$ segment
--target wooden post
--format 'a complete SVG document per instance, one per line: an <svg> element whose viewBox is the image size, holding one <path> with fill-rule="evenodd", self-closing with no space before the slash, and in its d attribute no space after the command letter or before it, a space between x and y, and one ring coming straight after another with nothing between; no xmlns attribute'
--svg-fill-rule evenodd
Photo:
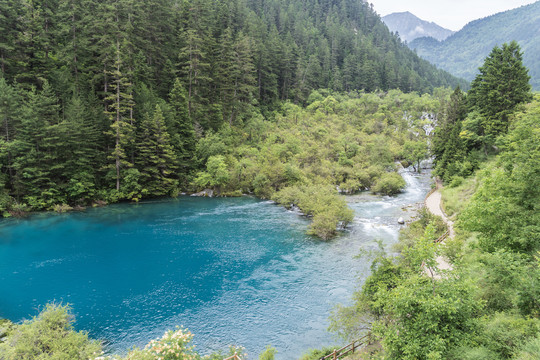
<svg viewBox="0 0 540 360"><path fill-rule="evenodd" d="M356 352L355 351L355 342L357 341L353 341L352 346L352 353Z"/></svg>
<svg viewBox="0 0 540 360"><path fill-rule="evenodd" d="M333 360L336 360L337 358L337 353L336 349L334 349L333 356Z"/></svg>

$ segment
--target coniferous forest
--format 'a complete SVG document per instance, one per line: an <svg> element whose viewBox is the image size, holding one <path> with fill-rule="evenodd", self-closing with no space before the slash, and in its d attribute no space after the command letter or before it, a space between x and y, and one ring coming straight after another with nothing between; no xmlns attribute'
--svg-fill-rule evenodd
<svg viewBox="0 0 540 360"><path fill-rule="evenodd" d="M112 201L174 194L187 188L192 173L206 165L206 159L194 159L197 141L226 124L240 129L257 115L270 122L281 109L284 100L304 106L313 90L322 88L340 92L400 89L404 91L431 92L436 86L456 86L460 81L420 59L390 33L370 6L362 1L322 1L316 2L172 0L140 1L135 0L103 1L2 1L0 19L1 32L0 59L2 74L0 86L1 141L0 145L1 189L0 209L13 211L51 209L56 205L86 205L95 200Z"/></svg>

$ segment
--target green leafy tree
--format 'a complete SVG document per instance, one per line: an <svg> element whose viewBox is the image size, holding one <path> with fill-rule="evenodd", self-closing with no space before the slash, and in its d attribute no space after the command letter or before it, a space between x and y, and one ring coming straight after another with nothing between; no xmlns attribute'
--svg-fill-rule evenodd
<svg viewBox="0 0 540 360"><path fill-rule="evenodd" d="M230 176L227 165L225 159L222 155L218 155L214 156L209 156L206 166L206 171L199 172L193 183L197 188L202 189L207 187L211 187L215 188L218 192L229 182Z"/></svg>
<svg viewBox="0 0 540 360"><path fill-rule="evenodd" d="M403 153L404 158L413 163L413 167L415 168L415 171L420 172L420 165L421 161L425 159L428 154L428 150L427 143L422 140L418 140L414 141L406 141L403 148L404 154Z"/></svg>
<svg viewBox="0 0 540 360"><path fill-rule="evenodd" d="M437 292L433 294L431 281L426 276L413 276L406 279L389 292L384 304L384 310L389 318L379 320L373 325L375 333L382 337L382 342L389 359L444 359L447 355L450 348L468 343L471 334L475 331L476 325L474 319L481 308L481 303L474 299L473 286L462 280L450 278L445 278L438 281L437 286Z"/></svg>

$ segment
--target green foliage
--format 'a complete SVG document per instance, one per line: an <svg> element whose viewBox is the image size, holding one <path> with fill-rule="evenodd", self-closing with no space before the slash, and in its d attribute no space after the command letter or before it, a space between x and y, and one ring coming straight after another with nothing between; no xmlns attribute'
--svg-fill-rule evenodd
<svg viewBox="0 0 540 360"><path fill-rule="evenodd" d="M431 107L393 90L432 92L438 86L455 86L461 81L420 59L389 32L369 4L353 0L316 3L268 1L263 7L257 2L238 3L228 0L217 5L209 0L190 0L180 3L170 0L102 2L74 0L56 0L51 2L1 3L0 30L3 35L0 41L0 170L2 186L10 197L37 210L52 208L55 204L88 205L99 194L109 194L109 200L136 199L175 193L178 185L187 186L196 172L202 170L211 156L229 155L239 143L253 145L267 157L266 136L273 127L286 131L279 123L289 110L310 101L310 115L302 114L295 137L305 130L315 137L310 146L325 137L329 151L323 158L329 161L339 160L341 166L351 168L335 185L344 184L351 192L371 186L374 179L366 179L363 163L392 162L399 156L404 139L388 144L380 140L398 127L404 131L403 113L416 114L420 107L429 112ZM299 159L282 167L274 161L292 160L299 152L292 147L275 152L255 182L252 163L227 159L227 166L236 166L235 183L226 185L268 197L288 183L304 183L306 173L324 184L333 175L327 164ZM367 135L378 135L366 139L343 136L337 149L327 136L340 131L329 124L343 115L356 124L342 127L343 133L359 125ZM389 106L377 108L383 93L358 100L361 89L368 91L382 90L390 94ZM370 156L365 158L346 142L365 145ZM225 137L224 125L229 126L232 137ZM358 101L345 104L348 94ZM316 169L319 164L327 167L319 174ZM133 168L140 172L136 185ZM320 123L311 130L311 120ZM211 136L211 131L220 132L220 136Z"/></svg>
<svg viewBox="0 0 540 360"><path fill-rule="evenodd" d="M527 319L506 313L498 313L492 317L483 319L479 322L482 329L482 334L480 338L481 344L496 354L502 359L510 359L520 345L536 335L540 333L540 322L536 319Z"/></svg>
<svg viewBox="0 0 540 360"><path fill-rule="evenodd" d="M92 359L101 353L101 346L98 342L90 340L85 332L77 332L73 330L73 317L68 306L55 305L49 304L45 308L38 316L15 327L4 342L0 342L0 357L5 360L58 359L78 359L83 360Z"/></svg>
<svg viewBox="0 0 540 360"><path fill-rule="evenodd" d="M500 250L494 253L487 253L480 255L478 259L479 265L477 271L483 272L479 280L480 286L478 293L486 302L487 309L495 312L518 308L519 294L518 289L522 288L521 281L527 275L523 272L526 271L525 262L523 256L507 251Z"/></svg>
<svg viewBox="0 0 540 360"><path fill-rule="evenodd" d="M259 355L259 360L274 360L275 356L277 352L276 349L270 346L266 346L268 347Z"/></svg>
<svg viewBox="0 0 540 360"><path fill-rule="evenodd" d="M406 184L402 177L396 173L384 173L375 183L371 188L372 192L381 194L386 195L394 195L399 193L405 188Z"/></svg>
<svg viewBox="0 0 540 360"><path fill-rule="evenodd" d="M516 354L512 359L519 360L532 360L540 358L540 335L537 336L529 340L519 347Z"/></svg>
<svg viewBox="0 0 540 360"><path fill-rule="evenodd" d="M318 360L332 353L335 349L335 347L324 347L326 348L318 349L312 349L307 352L300 357L300 360Z"/></svg>
<svg viewBox="0 0 540 360"><path fill-rule="evenodd" d="M172 146L170 137L165 125L163 115L160 106L156 105L155 111L151 120L149 116L145 117L141 126L142 133L138 145L138 156L136 163L141 174L141 180L148 192L156 196L163 195L170 195L178 185L174 173L178 166L177 159Z"/></svg>
<svg viewBox="0 0 540 360"><path fill-rule="evenodd" d="M404 145L403 152L403 158L412 163L416 170L416 171L420 172L420 162L428 156L428 149L426 141L418 140L420 141L406 141Z"/></svg>
<svg viewBox="0 0 540 360"><path fill-rule="evenodd" d="M528 70L522 65L522 55L519 45L513 40L510 44L503 44L500 49L497 45L489 54L474 81L466 98L459 88L454 91L446 108L446 114L441 124L435 131L432 150L435 157L435 174L439 176L447 183L451 182L455 176L467 177L471 175L488 155L499 150L496 144L508 131L512 118L524 103L530 101L532 97L530 90ZM467 101L469 112L464 108Z"/></svg>
<svg viewBox="0 0 540 360"><path fill-rule="evenodd" d="M471 84L471 89L469 93L469 99L474 109L478 110L482 117L480 135L485 137L484 142L491 143L500 134L506 133L508 129L509 117L514 111L517 105L531 100L528 69L522 65L522 54L518 43L513 40L510 44L504 43L501 48L496 46L485 60L484 65L479 68L480 73Z"/></svg>
<svg viewBox="0 0 540 360"><path fill-rule="evenodd" d="M390 292L384 310L394 321L378 321L374 326L375 333L382 337L385 350L389 359L444 359L449 348L467 343L475 329L473 318L480 309L480 305L474 298L471 285L458 279L446 278L438 281L437 289L434 294L431 283L426 277L413 276L406 279Z"/></svg>
<svg viewBox="0 0 540 360"><path fill-rule="evenodd" d="M287 207L296 206L305 214L313 217L313 221L308 232L325 240L329 239L335 235L339 226L344 227L353 220L353 211L347 207L345 200L336 194L335 190L330 187L322 187L318 185L313 185L309 186L295 186L285 188L273 195L273 200Z"/></svg>
<svg viewBox="0 0 540 360"><path fill-rule="evenodd" d="M222 186L226 185L229 180L229 173L225 162L225 158L220 155L209 157L206 166L206 171L198 173L196 178L194 179L193 184L197 189L202 189L210 187L220 190Z"/></svg>

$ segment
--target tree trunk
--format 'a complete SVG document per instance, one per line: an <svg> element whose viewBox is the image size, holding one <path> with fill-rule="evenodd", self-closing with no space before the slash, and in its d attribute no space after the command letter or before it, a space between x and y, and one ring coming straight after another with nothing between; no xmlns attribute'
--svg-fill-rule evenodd
<svg viewBox="0 0 540 360"><path fill-rule="evenodd" d="M117 179L116 188L119 192L120 184L120 156L118 152L118 149L120 145L120 79L117 79L116 94L116 123L117 127L116 128L116 151L117 149L116 158L116 169ZM120 59L119 42L117 38L117 73L120 74Z"/></svg>

